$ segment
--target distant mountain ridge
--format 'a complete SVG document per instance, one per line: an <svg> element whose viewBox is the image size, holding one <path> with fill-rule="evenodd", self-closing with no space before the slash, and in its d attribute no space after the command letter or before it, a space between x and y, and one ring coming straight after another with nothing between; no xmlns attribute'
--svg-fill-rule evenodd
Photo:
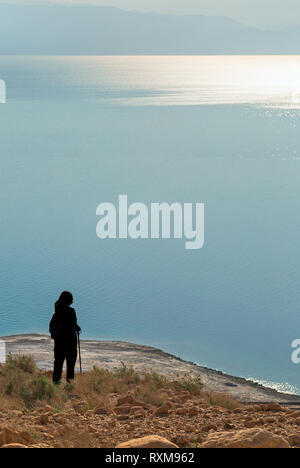
<svg viewBox="0 0 300 468"><path fill-rule="evenodd" d="M112 7L96 6L25 6L0 4L0 54L5 55L9 54L80 55L179 55L238 54L300 54L300 27L287 28L277 31L264 31L246 26L228 18L191 15L177 16L127 11Z"/></svg>

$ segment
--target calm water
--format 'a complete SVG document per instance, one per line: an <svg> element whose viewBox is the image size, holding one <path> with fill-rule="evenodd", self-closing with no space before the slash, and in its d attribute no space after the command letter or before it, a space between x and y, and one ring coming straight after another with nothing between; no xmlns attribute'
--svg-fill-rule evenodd
<svg viewBox="0 0 300 468"><path fill-rule="evenodd" d="M88 58L0 57L0 78L5 79L8 87L8 104L0 106L1 265L0 269L1 309L0 335L47 331L53 303L62 289L69 289L75 294L78 315L86 338L128 340L160 347L187 359L234 374L280 384L300 392L300 366L291 364L291 340L300 337L300 221L299 210L300 188L300 57L108 57ZM101 241L95 236L96 206L103 201L117 202L119 193L127 193L131 202L206 202L206 243L204 249L196 252L184 250L184 243L178 240L160 241Z"/></svg>

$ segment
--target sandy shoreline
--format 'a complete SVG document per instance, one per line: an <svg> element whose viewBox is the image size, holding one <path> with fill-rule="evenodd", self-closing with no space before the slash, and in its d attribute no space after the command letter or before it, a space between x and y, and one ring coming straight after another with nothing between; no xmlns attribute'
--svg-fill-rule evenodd
<svg viewBox="0 0 300 468"><path fill-rule="evenodd" d="M119 368L122 362L140 372L151 370L169 377L183 376L187 374L200 377L206 388L213 391L229 393L240 401L252 403L275 402L288 405L295 404L300 406L300 397L281 393L244 379L232 376L188 362L156 348L123 342L111 341L91 341L83 340L81 345L84 370L89 370L95 365L110 369ZM29 334L4 337L0 339L6 342L8 353L14 354L19 353L32 355L36 361L39 368L47 370L52 369L53 355L53 343L48 335Z"/></svg>

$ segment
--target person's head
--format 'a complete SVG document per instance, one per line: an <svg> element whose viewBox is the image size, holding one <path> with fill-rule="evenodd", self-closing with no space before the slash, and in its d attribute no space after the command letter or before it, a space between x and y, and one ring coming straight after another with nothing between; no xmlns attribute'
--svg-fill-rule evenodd
<svg viewBox="0 0 300 468"><path fill-rule="evenodd" d="M58 302L66 306L71 306L69 305L73 304L73 296L70 292L66 291L64 291L60 296L59 300Z"/></svg>

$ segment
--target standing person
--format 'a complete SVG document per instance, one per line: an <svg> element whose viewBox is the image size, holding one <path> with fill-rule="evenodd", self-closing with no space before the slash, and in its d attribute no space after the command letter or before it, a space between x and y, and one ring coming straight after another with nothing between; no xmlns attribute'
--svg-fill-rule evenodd
<svg viewBox="0 0 300 468"><path fill-rule="evenodd" d="M65 290L61 295L57 302L55 304L55 312L50 323L50 327L49 328L51 336L55 343L54 352L55 360L54 364L53 383L57 385L59 384L61 380L64 362L66 359L67 365L67 381L69 382L73 380L75 375L75 366L77 358L77 334L81 332L81 328L77 325L77 319L75 310L71 306L73 303L73 297L71 293Z"/></svg>

